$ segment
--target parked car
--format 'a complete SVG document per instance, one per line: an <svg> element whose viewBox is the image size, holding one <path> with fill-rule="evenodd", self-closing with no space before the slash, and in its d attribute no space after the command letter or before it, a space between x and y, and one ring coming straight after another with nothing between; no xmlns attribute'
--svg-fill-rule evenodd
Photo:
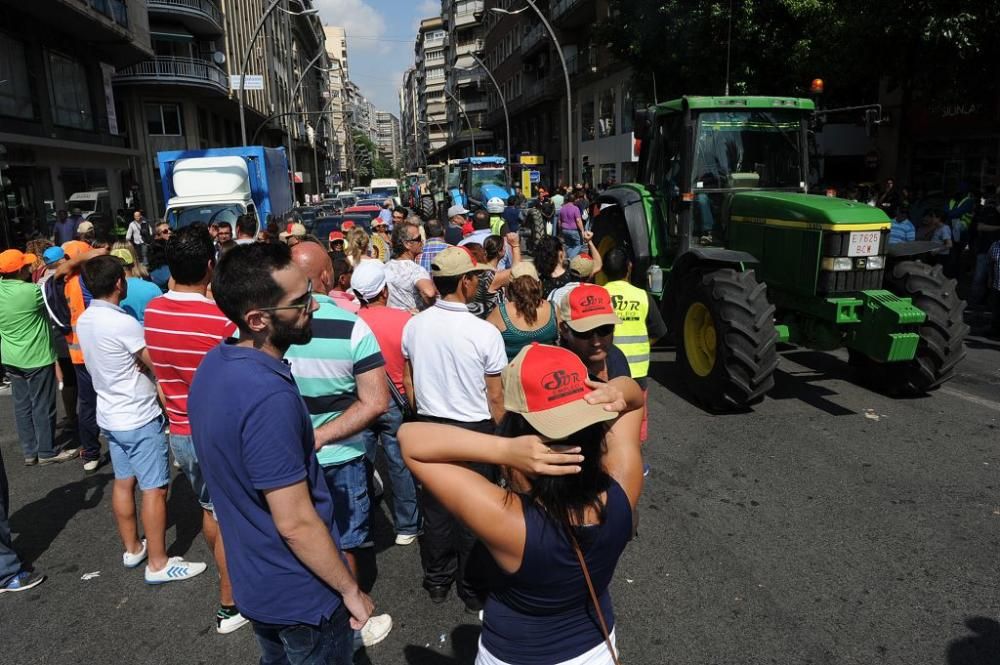
<svg viewBox="0 0 1000 665"><path fill-rule="evenodd" d="M370 220L378 217L381 207L376 205L356 205L344 209L343 216L367 214Z"/></svg>

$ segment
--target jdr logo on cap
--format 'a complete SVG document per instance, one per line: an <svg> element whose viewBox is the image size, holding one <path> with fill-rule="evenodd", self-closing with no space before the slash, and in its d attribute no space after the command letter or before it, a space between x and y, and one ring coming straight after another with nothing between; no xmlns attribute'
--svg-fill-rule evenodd
<svg viewBox="0 0 1000 665"><path fill-rule="evenodd" d="M589 405L583 398L592 391L586 384L587 369L577 355L566 349L534 343L522 349L512 362L503 370L504 402L506 410L521 414L533 428L547 438L562 439L593 424L614 419L618 414L604 410L603 405Z"/></svg>

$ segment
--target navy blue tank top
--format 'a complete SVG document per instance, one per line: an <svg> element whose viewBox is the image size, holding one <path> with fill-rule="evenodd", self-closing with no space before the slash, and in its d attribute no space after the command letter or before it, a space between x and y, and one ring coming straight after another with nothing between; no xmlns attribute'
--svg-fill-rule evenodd
<svg viewBox="0 0 1000 665"><path fill-rule="evenodd" d="M581 655L604 641L581 567L570 540L562 529L549 518L541 508L522 497L526 527L526 540L521 567L515 574L494 574L491 591L486 603L481 637L483 645L493 656L505 662L521 665L550 665ZM614 628L614 614L608 589L619 558L632 534L632 512L627 495L617 482L610 478L607 494L604 524L575 528L576 538L583 552L609 631Z"/></svg>

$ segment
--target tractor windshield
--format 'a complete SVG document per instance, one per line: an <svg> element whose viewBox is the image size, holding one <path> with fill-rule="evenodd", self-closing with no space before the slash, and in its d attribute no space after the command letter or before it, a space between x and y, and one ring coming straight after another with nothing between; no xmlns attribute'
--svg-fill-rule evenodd
<svg viewBox="0 0 1000 665"><path fill-rule="evenodd" d="M694 149L692 180L693 190L768 189L798 190L805 179L802 166L802 114L795 112L761 109L747 110L705 112L699 115L697 138Z"/></svg>
<svg viewBox="0 0 1000 665"><path fill-rule="evenodd" d="M483 185L495 185L501 187L505 187L506 178L504 169L500 168L486 167L488 168L476 167L472 169L471 180L471 190L474 192L479 192Z"/></svg>

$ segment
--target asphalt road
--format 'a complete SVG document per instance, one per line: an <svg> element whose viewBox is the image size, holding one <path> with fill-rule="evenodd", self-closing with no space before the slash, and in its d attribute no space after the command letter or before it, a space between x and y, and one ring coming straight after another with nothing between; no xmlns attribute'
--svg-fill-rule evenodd
<svg viewBox="0 0 1000 665"><path fill-rule="evenodd" d="M689 403L673 380L673 353L656 354L648 459L653 468L642 501L640 535L622 557L613 586L624 663L779 663L984 665L1000 662L1000 605L996 580L1000 510L1000 450L996 447L1000 400L1000 344L972 337L958 378L929 398L893 401L855 385L841 355L785 350L772 394L751 413L712 417ZM236 664L257 662L256 646L248 628L225 637L215 634L216 585L212 570L191 581L154 587L143 584L140 570L124 571L110 510L111 468L86 478L76 463L44 468L21 467L10 397L0 397L0 441L12 487L12 522L17 550L50 578L34 591L0 596L0 663ZM365 655L375 664L449 665L473 663L479 629L457 600L436 607L421 590L418 548L394 546L382 515L377 539L379 575L372 596L396 620L392 635ZM198 509L182 476L174 481L170 501L169 551L192 560L211 560L199 532Z"/></svg>

